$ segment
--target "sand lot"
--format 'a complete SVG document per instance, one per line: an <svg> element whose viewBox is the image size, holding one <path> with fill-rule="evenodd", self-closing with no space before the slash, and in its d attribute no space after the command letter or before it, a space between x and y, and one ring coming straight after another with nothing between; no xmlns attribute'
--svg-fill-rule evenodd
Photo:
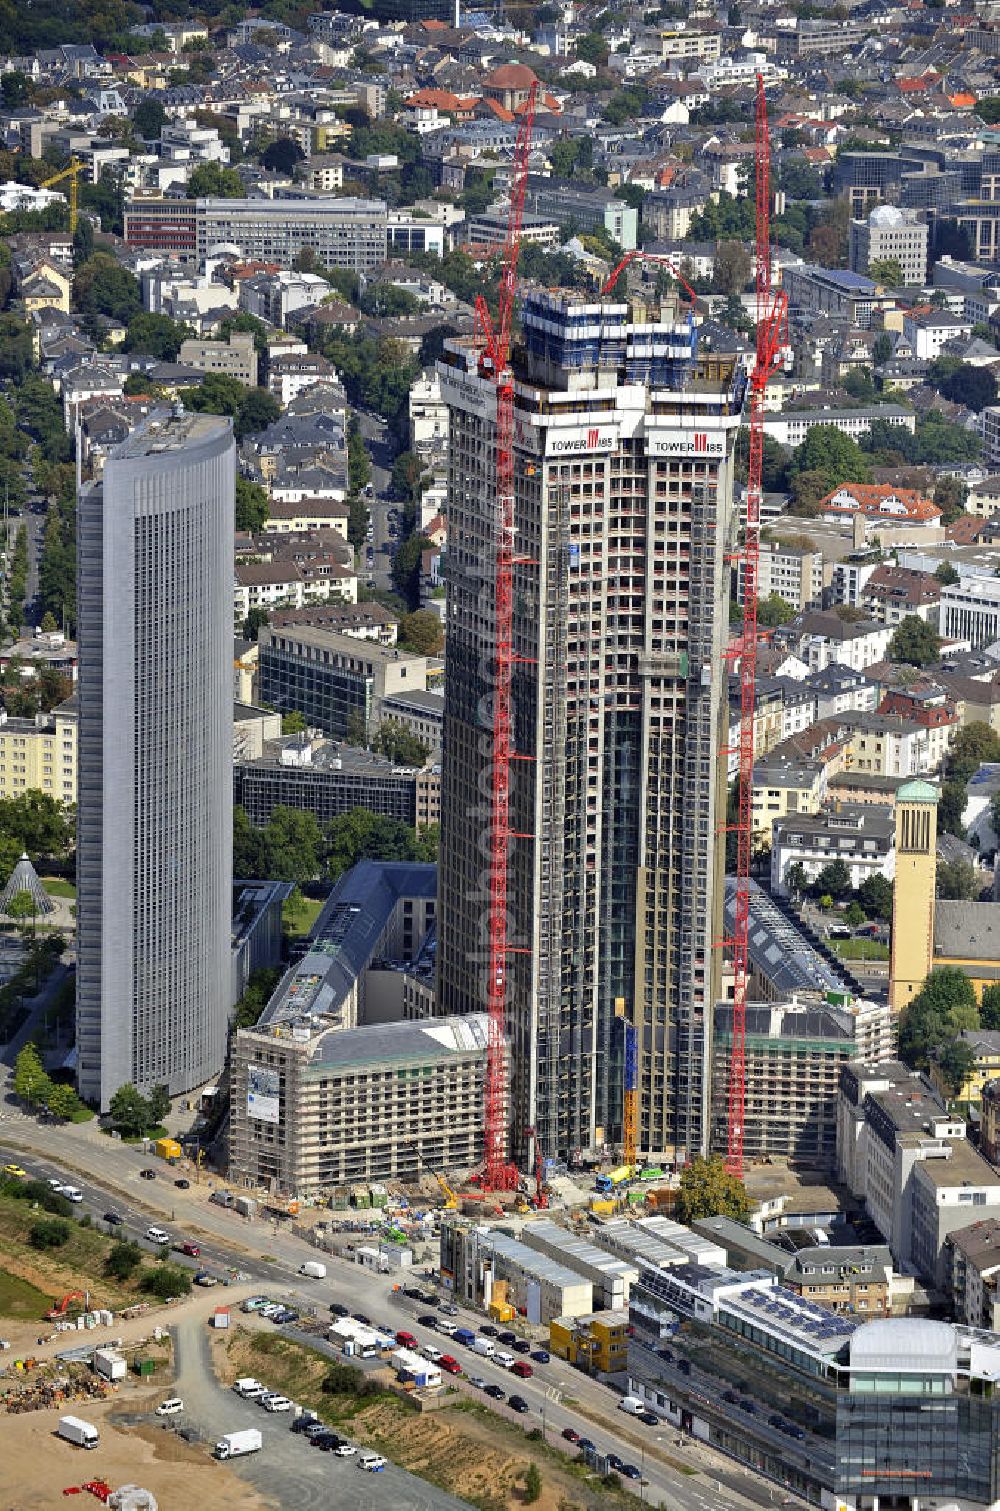
<svg viewBox="0 0 1000 1511"><path fill-rule="evenodd" d="M262 1511L266 1504L249 1485L224 1466L208 1459L204 1451L155 1426L130 1427L127 1432L114 1428L108 1419L115 1411L140 1409L154 1397L137 1392L110 1402L79 1407L75 1411L100 1429L101 1441L97 1449L86 1452L53 1435L61 1412L41 1411L0 1417L2 1444L0 1463L0 1511L44 1511L73 1504L82 1511L101 1505L93 1496L63 1497L64 1488L102 1477L114 1488L129 1483L140 1485L154 1493L161 1511L188 1511L196 1506L199 1511Z"/></svg>

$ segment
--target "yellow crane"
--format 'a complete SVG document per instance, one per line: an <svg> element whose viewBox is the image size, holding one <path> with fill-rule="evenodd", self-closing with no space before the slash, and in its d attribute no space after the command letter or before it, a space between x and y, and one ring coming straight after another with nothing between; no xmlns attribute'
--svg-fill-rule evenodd
<svg viewBox="0 0 1000 1511"><path fill-rule="evenodd" d="M435 1177L444 1197L443 1210L457 1210L459 1206L459 1198L457 1194L444 1178L423 1156L415 1146L410 1146L419 1161Z"/></svg>
<svg viewBox="0 0 1000 1511"><path fill-rule="evenodd" d="M71 234L75 233L78 222L78 197L79 175L84 166L83 162L73 157L67 167L42 182L41 188L51 188L69 178L69 229Z"/></svg>

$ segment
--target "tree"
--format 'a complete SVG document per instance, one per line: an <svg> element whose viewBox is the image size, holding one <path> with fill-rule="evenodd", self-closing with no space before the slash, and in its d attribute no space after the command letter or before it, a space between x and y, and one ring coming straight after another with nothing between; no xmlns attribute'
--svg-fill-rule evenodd
<svg viewBox="0 0 1000 1511"><path fill-rule="evenodd" d="M892 355L893 343L891 336L886 331L882 331L876 337L872 349L872 360L874 365L878 367L885 363Z"/></svg>
<svg viewBox="0 0 1000 1511"><path fill-rule="evenodd" d="M706 1159L697 1155L681 1172L677 1204L677 1219L686 1225L699 1218L720 1215L731 1217L736 1221L745 1222L752 1212L752 1204L740 1179L728 1171L721 1156L714 1155Z"/></svg>
<svg viewBox="0 0 1000 1511"><path fill-rule="evenodd" d="M945 1045L956 1039L962 1029L979 1027L979 1017L972 983L963 971L955 967L938 967L930 973L921 989L901 1012L899 1024L899 1057L913 1069L927 1069L931 1061Z"/></svg>
<svg viewBox="0 0 1000 1511"><path fill-rule="evenodd" d="M132 111L132 124L137 135L148 141L159 140L162 128L167 120L166 112L160 101L151 96L146 96Z"/></svg>
<svg viewBox="0 0 1000 1511"><path fill-rule="evenodd" d="M938 827L940 831L952 834L961 839L965 839L965 830L963 818L966 803L965 780L946 780L942 786L938 806Z"/></svg>
<svg viewBox="0 0 1000 1511"><path fill-rule="evenodd" d="M600 32L593 31L585 34L577 39L575 49L577 58L600 68L606 64L609 53L609 46Z"/></svg>
<svg viewBox="0 0 1000 1511"><path fill-rule="evenodd" d="M867 916L861 906L856 900L852 900L844 912L844 920L851 928L857 928L866 922Z"/></svg>
<svg viewBox="0 0 1000 1511"><path fill-rule="evenodd" d="M420 739L396 720L388 719L380 724L373 735L370 744L373 751L383 754L390 760L401 765L416 767L422 767L427 760L428 748Z"/></svg>
<svg viewBox="0 0 1000 1511"><path fill-rule="evenodd" d="M350 491L355 494L360 493L371 480L372 472L371 461L356 416L352 416L348 428L348 474Z"/></svg>
<svg viewBox="0 0 1000 1511"><path fill-rule="evenodd" d="M86 216L81 216L78 221L72 240L72 259L74 268L78 268L93 255L94 245L93 225Z"/></svg>
<svg viewBox="0 0 1000 1511"><path fill-rule="evenodd" d="M1000 985L984 986L980 1007L981 1027L993 1031L1000 1030Z"/></svg>
<svg viewBox="0 0 1000 1511"><path fill-rule="evenodd" d="M164 1265L155 1269L145 1269L139 1277L139 1285L142 1290L163 1300L184 1296L190 1294L192 1282L188 1272L175 1265Z"/></svg>
<svg viewBox="0 0 1000 1511"><path fill-rule="evenodd" d="M959 581L959 574L949 562L943 561L938 564L933 574L936 580L944 586L951 585Z"/></svg>
<svg viewBox="0 0 1000 1511"><path fill-rule="evenodd" d="M846 482L870 482L871 470L868 460L857 444L834 425L824 423L812 427L804 441L795 449L788 469L792 476L805 472L816 472L822 474L828 491Z"/></svg>
<svg viewBox="0 0 1000 1511"><path fill-rule="evenodd" d="M398 629L398 642L401 647L416 653L431 656L440 656L444 646L444 632L440 618L434 611L421 609L406 615L401 619Z"/></svg>
<svg viewBox="0 0 1000 1511"><path fill-rule="evenodd" d="M758 599L757 610L757 623L763 628L774 628L789 623L795 616L795 609L778 593L772 590L767 599L762 600Z"/></svg>
<svg viewBox="0 0 1000 1511"><path fill-rule="evenodd" d="M731 296L740 294L746 286L752 273L753 264L751 256L742 243L736 240L728 239L719 241L716 248L713 273L713 288L717 291Z"/></svg>
<svg viewBox="0 0 1000 1511"><path fill-rule="evenodd" d="M891 881L880 873L875 873L863 881L858 889L858 901L869 917L888 922L892 919L893 901L893 886Z"/></svg>
<svg viewBox="0 0 1000 1511"><path fill-rule="evenodd" d="M198 412L236 416L248 392L247 387L229 374L209 373L198 388L188 391L185 395L185 407Z"/></svg>
<svg viewBox="0 0 1000 1511"><path fill-rule="evenodd" d="M406 602L411 610L416 610L419 603L420 587L420 568L422 555L425 550L433 549L433 543L421 533L414 532L397 548L392 564L392 579L395 589Z"/></svg>
<svg viewBox="0 0 1000 1511"><path fill-rule="evenodd" d="M104 1272L107 1277L123 1282L129 1280L141 1262L143 1252L137 1242L130 1241L120 1241L113 1244L104 1263Z"/></svg>
<svg viewBox="0 0 1000 1511"><path fill-rule="evenodd" d="M282 735L290 735L305 732L307 727L305 716L298 710L293 709L282 716Z"/></svg>
<svg viewBox="0 0 1000 1511"><path fill-rule="evenodd" d="M536 1463L531 1461L525 1473L525 1481L523 1495L524 1504L533 1504L540 1499L542 1492L542 1480L540 1472Z"/></svg>
<svg viewBox="0 0 1000 1511"><path fill-rule="evenodd" d="M815 886L820 892L829 894L835 899L844 897L852 890L850 870L843 858L838 858L822 867L816 878Z"/></svg>
<svg viewBox="0 0 1000 1511"><path fill-rule="evenodd" d="M421 852L419 839L414 830L401 821L376 814L367 809L355 808L333 819L327 829L327 873L330 880L335 881L361 859L412 860L425 858Z"/></svg>
<svg viewBox="0 0 1000 1511"><path fill-rule="evenodd" d="M132 1083L126 1083L113 1094L109 1104L109 1110L112 1121L121 1132L128 1136L140 1136L153 1121L149 1103Z"/></svg>
<svg viewBox="0 0 1000 1511"><path fill-rule="evenodd" d="M257 387L248 390L239 404L234 423L234 434L237 442L249 435L264 430L281 415L281 406L277 398L264 388Z"/></svg>
<svg viewBox="0 0 1000 1511"><path fill-rule="evenodd" d="M976 1066L976 1056L970 1045L961 1039L954 1039L940 1050L936 1057L936 1065L949 1096L953 1098L958 1096Z"/></svg>
<svg viewBox="0 0 1000 1511"><path fill-rule="evenodd" d="M251 608L245 618L241 627L243 638L251 642L256 642L259 637L259 630L269 624L269 616L266 610L259 608Z"/></svg>
<svg viewBox="0 0 1000 1511"><path fill-rule="evenodd" d="M62 1082L51 1082L46 1104L47 1110L51 1116L65 1121L70 1119L83 1105L72 1087Z"/></svg>
<svg viewBox="0 0 1000 1511"><path fill-rule="evenodd" d="M971 862L959 859L954 861L942 861L937 864L936 873L936 896L944 900L960 900L973 901L978 899L983 889L984 881L982 875Z"/></svg>
<svg viewBox="0 0 1000 1511"><path fill-rule="evenodd" d="M0 79L0 95L4 108L11 111L27 105L32 98L33 90L31 80L22 72L14 70L4 73Z"/></svg>
<svg viewBox="0 0 1000 1511"><path fill-rule="evenodd" d="M286 175L290 175L298 163L304 160L305 155L298 143L289 137L281 137L267 145L260 157L261 165L270 171Z"/></svg>
<svg viewBox="0 0 1000 1511"><path fill-rule="evenodd" d="M899 623L889 643L888 653L891 660L914 666L928 666L938 661L940 649L940 638L930 624L915 615L907 615Z"/></svg>
<svg viewBox="0 0 1000 1511"><path fill-rule="evenodd" d="M868 268L868 276L879 284L894 288L904 284L904 275L899 259L892 256L871 261Z"/></svg>
<svg viewBox="0 0 1000 1511"><path fill-rule="evenodd" d="M37 1250L62 1247L70 1238L72 1229L67 1221L57 1218L39 1220L31 1226L28 1236L30 1245Z"/></svg>
<svg viewBox="0 0 1000 1511"><path fill-rule="evenodd" d="M163 314L141 311L130 319L123 350L140 352L170 363L176 359L183 341L193 336L194 332L189 326L179 324Z"/></svg>
<svg viewBox="0 0 1000 1511"><path fill-rule="evenodd" d="M141 309L141 296L138 280L112 256L104 252L96 252L75 271L72 288L74 305L83 314L92 318L98 315L103 315L127 325Z"/></svg>
<svg viewBox="0 0 1000 1511"><path fill-rule="evenodd" d="M199 163L187 183L186 194L188 199L207 198L240 198L244 192L242 179L235 169L212 162Z"/></svg>
<svg viewBox="0 0 1000 1511"><path fill-rule="evenodd" d="M996 403L998 391L997 382L990 369L963 363L936 385L945 398L979 413L986 407Z"/></svg>
<svg viewBox="0 0 1000 1511"><path fill-rule="evenodd" d="M785 885L789 893L796 897L802 897L809 889L809 881L804 867L801 862L794 862L787 869L785 875Z"/></svg>
<svg viewBox="0 0 1000 1511"><path fill-rule="evenodd" d="M961 728L956 735L948 761L949 777L966 783L982 764L1000 762L1000 737L986 722L975 720Z"/></svg>
<svg viewBox="0 0 1000 1511"><path fill-rule="evenodd" d="M416 503L421 496L423 483L426 475L423 461L417 453L407 450L398 454L393 463L391 474L391 484L396 494L412 503Z"/></svg>
<svg viewBox="0 0 1000 1511"><path fill-rule="evenodd" d="M148 1104L150 1121L154 1124L162 1124L171 1111L171 1099L167 1085L159 1084L153 1087L147 1100Z"/></svg>
<svg viewBox="0 0 1000 1511"><path fill-rule="evenodd" d="M370 514L368 506L364 499L356 495L352 495L348 499L349 512L347 532L349 542L356 551L360 551L366 543Z"/></svg>
<svg viewBox="0 0 1000 1511"><path fill-rule="evenodd" d="M268 518L268 494L262 486L237 475L235 485L235 527L237 531L244 531L256 534L262 530Z"/></svg>
<svg viewBox="0 0 1000 1511"><path fill-rule="evenodd" d="M29 1041L20 1051L16 1057L13 1081L14 1094L29 1107L36 1108L46 1104L51 1091L51 1082L44 1070L37 1048L34 1043Z"/></svg>

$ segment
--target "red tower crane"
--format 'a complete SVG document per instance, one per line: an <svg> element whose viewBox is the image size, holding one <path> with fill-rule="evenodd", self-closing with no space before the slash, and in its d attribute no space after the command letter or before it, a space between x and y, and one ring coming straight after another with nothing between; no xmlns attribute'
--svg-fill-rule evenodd
<svg viewBox="0 0 1000 1511"><path fill-rule="evenodd" d="M479 363L479 374L494 384L496 397L496 477L495 632L489 881L489 932L487 996L488 1038L485 1096L485 1160L482 1186L490 1191L517 1190L518 1171L507 1157L508 1082L506 1050L506 1014L508 941L508 864L510 845L510 770L512 754L511 682L514 656L512 639L515 483L514 452L514 382L510 362L510 343L523 211L538 87L536 80L531 86L516 136L508 221L499 288L499 310L495 325L484 297L476 299L476 329L483 342Z"/></svg>
<svg viewBox="0 0 1000 1511"><path fill-rule="evenodd" d="M729 943L734 969L733 1023L729 1090L727 1166L732 1173L742 1176L745 1108L745 1040L749 955L749 928L754 750L754 720L760 513L762 486L764 400L766 385L780 365L787 342L787 294L771 289L770 216L770 142L763 77L756 75L755 191L756 195L756 356L749 382L750 416L746 523L738 559L743 569L744 619L737 648L741 707L738 774L737 867L734 928Z"/></svg>

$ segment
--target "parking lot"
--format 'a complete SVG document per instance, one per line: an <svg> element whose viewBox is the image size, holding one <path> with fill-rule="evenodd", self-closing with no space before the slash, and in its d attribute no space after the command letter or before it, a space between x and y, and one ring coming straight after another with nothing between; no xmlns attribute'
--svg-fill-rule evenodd
<svg viewBox="0 0 1000 1511"><path fill-rule="evenodd" d="M358 1466L358 1455L346 1458L311 1447L301 1434L291 1433L289 1413L270 1414L219 1383L213 1373L207 1331L196 1322L182 1324L176 1332L176 1379L170 1393L184 1399L185 1413L165 1419L164 1431L186 1431L210 1448L222 1434L252 1427L260 1428L263 1438L262 1451L227 1462L224 1472L231 1470L276 1503L307 1511L335 1505L365 1511L381 1511L389 1506L415 1511L464 1511L466 1504L390 1463L379 1474L364 1473Z"/></svg>

